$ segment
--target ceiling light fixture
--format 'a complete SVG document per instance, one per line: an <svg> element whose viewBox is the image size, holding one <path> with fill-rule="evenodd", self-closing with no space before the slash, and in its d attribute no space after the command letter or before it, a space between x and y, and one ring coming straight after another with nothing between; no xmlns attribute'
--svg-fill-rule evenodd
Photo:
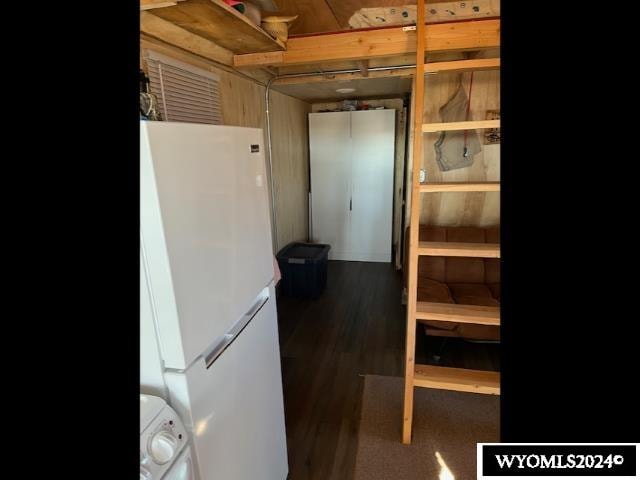
<svg viewBox="0 0 640 480"><path fill-rule="evenodd" d="M345 93L343 94L350 93L351 93L355 91L357 89L353 88L340 88L335 91L339 93Z"/></svg>

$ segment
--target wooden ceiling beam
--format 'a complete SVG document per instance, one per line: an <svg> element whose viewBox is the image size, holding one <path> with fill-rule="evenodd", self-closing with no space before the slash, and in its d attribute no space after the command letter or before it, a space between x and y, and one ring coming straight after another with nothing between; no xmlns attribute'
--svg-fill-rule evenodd
<svg viewBox="0 0 640 480"><path fill-rule="evenodd" d="M378 29L324 34L302 37L290 37L287 43L287 50L281 51L234 55L234 67L282 66L346 60L362 60L380 57L401 55L415 52L416 44L415 31L405 31L401 26ZM430 24L425 26L426 51L430 53L448 51L464 51L500 47L500 20L492 19L452 23Z"/></svg>
<svg viewBox="0 0 640 480"><path fill-rule="evenodd" d="M487 59L460 60L452 61L426 63L424 67L425 74L444 73L457 73L480 70L495 70L500 68L500 58L491 58ZM325 74L312 75L297 77L287 77L275 80L274 84L280 85L314 83L342 81L354 80L362 78L362 72L355 72L353 73ZM367 78L408 77L415 75L415 68L397 68L389 70L368 70L367 74Z"/></svg>
<svg viewBox="0 0 640 480"><path fill-rule="evenodd" d="M360 73L362 77L368 77L369 75L369 60L361 60L357 62Z"/></svg>
<svg viewBox="0 0 640 480"><path fill-rule="evenodd" d="M483 59L460 60L425 63L424 68L425 74L434 73L457 73L481 70L495 70L500 69L500 58L481 58Z"/></svg>
<svg viewBox="0 0 640 480"><path fill-rule="evenodd" d="M364 79L361 72L331 74L321 74L298 77L281 78L274 81L274 85L283 85L300 84L319 83L340 81L359 80ZM385 78L394 77L409 77L415 72L415 68L410 68L406 69L399 69L380 71L368 71L367 79Z"/></svg>

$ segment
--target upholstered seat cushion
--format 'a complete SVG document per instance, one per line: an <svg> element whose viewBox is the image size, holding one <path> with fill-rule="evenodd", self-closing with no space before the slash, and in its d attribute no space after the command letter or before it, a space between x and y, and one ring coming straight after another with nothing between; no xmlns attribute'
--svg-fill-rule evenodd
<svg viewBox="0 0 640 480"><path fill-rule="evenodd" d="M496 300L500 301L500 283L490 283L487 285L491 291L492 295Z"/></svg>
<svg viewBox="0 0 640 480"><path fill-rule="evenodd" d="M418 288L417 297L418 301L500 307L500 259L453 257L444 257L422 256L418 262ZM476 227L429 227L421 224L419 235L421 241L488 243L499 243L499 227L482 228ZM430 335L453 336L481 340L499 340L499 327L438 321L421 321L425 326L426 333Z"/></svg>
<svg viewBox="0 0 640 480"><path fill-rule="evenodd" d="M420 278L417 297L418 301L444 303L453 303L469 305L500 306L499 301L493 298L490 288L483 284L453 284L449 285L426 278ZM491 326L466 324L451 322L425 320L420 322L425 325L427 333L432 335L451 336L483 340L499 340L499 329Z"/></svg>
<svg viewBox="0 0 640 480"><path fill-rule="evenodd" d="M447 285L456 303L464 303L457 300L461 297L475 297L493 299L492 293L488 286L482 283L448 283Z"/></svg>
<svg viewBox="0 0 640 480"><path fill-rule="evenodd" d="M418 280L417 301L422 302L449 303L455 303L448 286L441 282L423 277ZM446 330L455 330L457 326L457 323L450 322L430 321L424 321L425 324Z"/></svg>
<svg viewBox="0 0 640 480"><path fill-rule="evenodd" d="M448 286L444 283L434 280L426 278L421 278L418 285L417 297L418 301L445 303L455 303L454 299Z"/></svg>

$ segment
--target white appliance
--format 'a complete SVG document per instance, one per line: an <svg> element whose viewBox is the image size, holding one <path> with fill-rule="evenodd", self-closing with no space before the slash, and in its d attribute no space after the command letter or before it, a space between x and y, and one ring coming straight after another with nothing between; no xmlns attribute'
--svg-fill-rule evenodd
<svg viewBox="0 0 640 480"><path fill-rule="evenodd" d="M329 259L358 261L391 262L393 202L395 130L395 109L380 110L315 113L309 114L312 238L315 242L330 244Z"/></svg>
<svg viewBox="0 0 640 480"><path fill-rule="evenodd" d="M140 394L140 480L195 480L193 465L191 459L191 449L188 443L188 434L176 412L168 406L162 398Z"/></svg>
<svg viewBox="0 0 640 480"><path fill-rule="evenodd" d="M179 414L191 434L196 467L200 480L285 480L288 471L274 283L274 269L262 129L165 122L141 122L141 297L146 297L141 304L141 332L141 391L166 392L166 400Z"/></svg>

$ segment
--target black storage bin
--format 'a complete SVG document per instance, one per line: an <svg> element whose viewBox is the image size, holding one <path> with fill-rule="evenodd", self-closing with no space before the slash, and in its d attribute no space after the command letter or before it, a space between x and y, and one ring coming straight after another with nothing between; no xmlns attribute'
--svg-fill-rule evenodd
<svg viewBox="0 0 640 480"><path fill-rule="evenodd" d="M318 298L322 293L326 285L327 277L328 255L331 245L294 242L284 247L277 255L277 259L282 276L281 286L283 295L301 298Z"/></svg>

